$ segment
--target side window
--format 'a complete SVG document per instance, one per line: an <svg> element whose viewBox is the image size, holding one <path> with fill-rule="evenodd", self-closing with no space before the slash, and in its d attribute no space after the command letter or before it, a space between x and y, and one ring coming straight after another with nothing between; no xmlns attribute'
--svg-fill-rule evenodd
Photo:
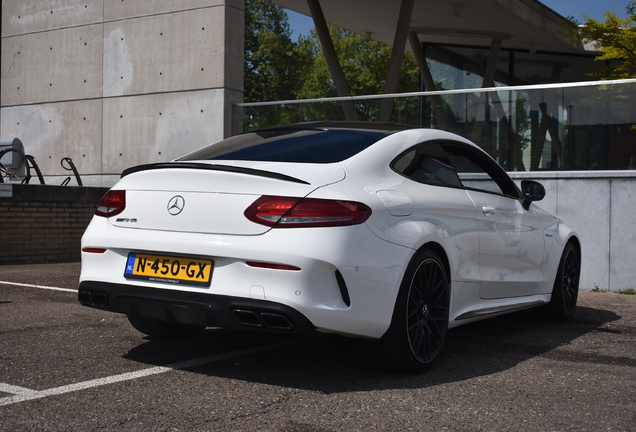
<svg viewBox="0 0 636 432"><path fill-rule="evenodd" d="M417 182L427 184L445 186L462 187L462 183L453 168L444 151L438 143L431 143L420 146L409 151L396 159L391 165L392 169L410 179Z"/></svg>
<svg viewBox="0 0 636 432"><path fill-rule="evenodd" d="M488 158L479 152L465 146L456 144L444 144L443 147L448 159L454 168L465 188L515 197L518 197L517 189L513 182L497 164L496 162Z"/></svg>

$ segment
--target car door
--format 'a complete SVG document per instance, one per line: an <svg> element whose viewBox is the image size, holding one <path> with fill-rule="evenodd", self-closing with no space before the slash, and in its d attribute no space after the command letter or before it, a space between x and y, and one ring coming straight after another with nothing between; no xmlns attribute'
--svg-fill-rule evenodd
<svg viewBox="0 0 636 432"><path fill-rule="evenodd" d="M475 216L476 208L438 142L428 142L414 147L401 155L392 162L391 168L406 179L391 185L390 190L381 190L377 191L392 215L400 217L403 221L400 225L400 232L410 237L410 241L419 237L425 232L436 232L443 237L451 253L449 257L456 282L472 283L477 290L480 280L478 265L479 240ZM397 241L401 244L407 244L409 240ZM413 229L406 230L407 223Z"/></svg>
<svg viewBox="0 0 636 432"><path fill-rule="evenodd" d="M526 211L521 204L518 190L512 181L496 162L478 150L464 144L456 143L447 143L442 146L468 194L476 206L476 218L479 237L479 256L478 261L481 280L480 289L480 298L491 299L532 295L537 293L543 278L544 244L544 237L539 214L531 208Z"/></svg>

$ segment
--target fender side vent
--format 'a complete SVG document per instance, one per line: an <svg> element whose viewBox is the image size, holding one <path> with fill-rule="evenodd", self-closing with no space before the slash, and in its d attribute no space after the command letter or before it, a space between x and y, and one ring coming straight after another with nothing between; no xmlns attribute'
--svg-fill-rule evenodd
<svg viewBox="0 0 636 432"><path fill-rule="evenodd" d="M351 302L347 287L343 277L339 270L336 270L335 275L339 288L342 298L345 304L349 307L351 306Z"/></svg>

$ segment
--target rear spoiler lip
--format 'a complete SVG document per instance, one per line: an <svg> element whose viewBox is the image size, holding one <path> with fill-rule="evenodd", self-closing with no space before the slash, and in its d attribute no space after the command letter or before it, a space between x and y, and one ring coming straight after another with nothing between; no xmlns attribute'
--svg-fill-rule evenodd
<svg viewBox="0 0 636 432"><path fill-rule="evenodd" d="M306 181L290 176L284 174L245 167L201 163L181 162L160 162L162 163L145 164L125 169L121 174L121 178L134 173L144 171L159 169L193 169L230 172L258 176L309 185L311 184Z"/></svg>

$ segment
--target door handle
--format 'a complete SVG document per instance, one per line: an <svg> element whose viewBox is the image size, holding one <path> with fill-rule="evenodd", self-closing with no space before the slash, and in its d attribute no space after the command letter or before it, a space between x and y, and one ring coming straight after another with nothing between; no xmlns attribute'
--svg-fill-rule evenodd
<svg viewBox="0 0 636 432"><path fill-rule="evenodd" d="M482 211L484 215L489 216L493 216L495 213L495 209L493 206L487 205L482 205Z"/></svg>

